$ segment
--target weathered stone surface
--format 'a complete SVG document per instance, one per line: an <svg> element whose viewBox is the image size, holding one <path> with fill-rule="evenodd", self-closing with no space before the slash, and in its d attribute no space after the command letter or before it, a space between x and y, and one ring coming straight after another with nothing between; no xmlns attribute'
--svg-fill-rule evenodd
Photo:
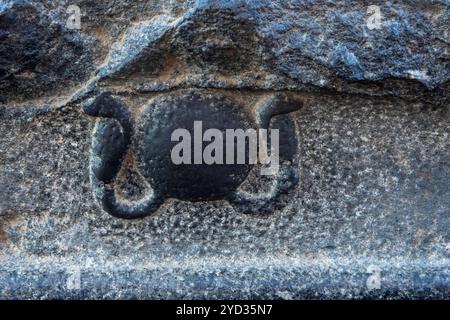
<svg viewBox="0 0 450 320"><path fill-rule="evenodd" d="M448 1L412 1L372 3L365 1L224 1L8 1L0 2L0 298L355 298L448 298L450 285L450 138ZM213 201L190 201L174 198L164 200L153 214L139 219L123 220L104 212L93 194L90 167L96 119L82 111L104 92L125 103L133 120L138 124L146 106L162 101L174 102L188 92L219 99L226 96L249 116L278 93L304 105L288 115L275 117L272 126L280 126L284 135L282 145L299 180L288 186L277 202L263 214L266 202L249 204L257 212L250 215L224 198ZM139 135L135 134L116 181L119 197L135 200L145 196L145 182L136 163ZM252 194L268 192L271 181L252 170L240 188ZM68 29L66 8L73 3L82 10L81 30ZM382 25L373 29L367 26L369 5L379 5ZM120 147L119 125L108 131ZM185 111L174 118L180 120Z"/></svg>

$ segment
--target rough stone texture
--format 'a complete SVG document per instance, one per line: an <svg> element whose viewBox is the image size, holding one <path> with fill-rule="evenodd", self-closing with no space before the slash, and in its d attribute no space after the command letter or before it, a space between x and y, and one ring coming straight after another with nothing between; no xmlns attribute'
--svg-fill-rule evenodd
<svg viewBox="0 0 450 320"><path fill-rule="evenodd" d="M449 1L288 1L92 1L0 1L0 298L281 298L450 298L450 204ZM105 91L123 99L137 118L143 106L153 97L178 96L183 88L215 95L228 94L249 109L274 92L288 92L305 103L303 109L292 114L299 151L296 160L300 182L282 208L267 216L246 215L233 209L226 201L191 202L172 199L165 202L154 215L133 221L115 218L102 211L93 197L89 174L91 138L96 120L82 112L83 104ZM132 165L122 171L121 191L129 197L140 196L140 179ZM83 12L81 31L66 28L66 7L76 3ZM380 5L382 26L371 30L366 26L369 5ZM251 174L242 187L251 191L264 189L264 180ZM379 270L380 287L370 285L374 270Z"/></svg>

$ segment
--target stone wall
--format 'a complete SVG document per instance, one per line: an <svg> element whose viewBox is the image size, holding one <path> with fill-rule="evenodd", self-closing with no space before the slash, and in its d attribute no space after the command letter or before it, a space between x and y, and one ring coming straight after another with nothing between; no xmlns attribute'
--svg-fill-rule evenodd
<svg viewBox="0 0 450 320"><path fill-rule="evenodd" d="M449 1L204 1L14 1L0 0L0 298L283 298L448 298L450 283L450 206ZM273 179L259 176L254 167L238 189L257 195L245 205L225 193L212 199L183 195L198 188L203 165L196 174L174 175L162 165L149 171L149 180L165 172L168 181L184 187L167 195L150 214L132 220L113 216L102 205L101 187L109 188L111 181L96 180L93 161L109 149L122 146L124 122L102 119L118 104L125 106L131 123L135 123L126 152L112 150L115 159L123 158L119 172L113 173L117 196L123 203L136 202L159 185L148 186L139 158L140 148L152 155L163 149L153 141L139 138L139 124L163 128L192 115L185 107L160 124L161 114L145 118L147 108L164 111L197 96L212 113L201 116L232 121L212 106L228 100L233 112L253 119L275 96L299 105L287 115L276 115L284 103L275 104L272 127L279 126L284 136L280 139L286 165L296 177L288 186L278 183L280 195L275 202L258 200L258 195L272 192ZM106 105L100 118L92 116L89 107L105 95L116 101ZM206 192L223 181L223 177L212 171L199 188ZM96 137L102 134L99 123L116 134L102 140L101 151L95 150ZM74 9L81 9L79 29Z"/></svg>

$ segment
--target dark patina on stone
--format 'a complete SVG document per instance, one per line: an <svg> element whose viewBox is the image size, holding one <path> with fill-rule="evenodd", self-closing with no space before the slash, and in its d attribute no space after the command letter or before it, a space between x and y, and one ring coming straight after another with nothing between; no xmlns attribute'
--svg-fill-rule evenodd
<svg viewBox="0 0 450 320"><path fill-rule="evenodd" d="M178 142L171 140L171 135L176 129L181 128L187 129L191 133L192 146L194 138L194 121L202 121L203 132L209 129L219 129L223 134L223 146L225 146L225 129L247 129L256 128L256 123L243 111L243 107L239 106L228 98L214 96L206 97L196 94L190 94L180 97L164 97L151 102L146 108L140 120L139 129L139 146L138 155L140 171L158 193L163 193L170 197L192 201L221 199L236 189L245 180L251 167L249 163L237 164L236 160L231 164L225 164L226 148L224 148L223 164L194 164L194 148L191 148L191 164L174 164L171 158L171 151ZM234 150L235 160L237 153L237 146L235 143ZM209 143L202 141L202 150ZM248 155L248 140L245 151Z"/></svg>

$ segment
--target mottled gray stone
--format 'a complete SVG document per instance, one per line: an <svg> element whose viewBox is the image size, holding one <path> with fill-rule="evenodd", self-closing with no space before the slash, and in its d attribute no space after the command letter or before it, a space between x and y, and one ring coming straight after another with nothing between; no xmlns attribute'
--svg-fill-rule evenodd
<svg viewBox="0 0 450 320"><path fill-rule="evenodd" d="M338 1L199 1L71 1L0 1L0 298L281 298L449 298L450 287L450 138L448 1ZM100 208L92 193L89 169L92 134L96 120L83 112L82 107L103 92L109 92L126 103L135 117L152 98L178 97L186 89L213 96L228 95L250 110L260 101L275 93L286 93L303 102L303 108L291 114L298 151L295 162L300 181L287 199L269 215L245 215L224 200L196 202L168 199L154 214L141 219L125 220L110 216ZM120 174L119 186L124 198L142 197L142 179L130 160ZM65 23L67 5L76 3L83 12L81 30L69 30ZM380 5L382 17L381 29L367 29L368 5ZM252 172L241 188L250 192L264 191L268 182Z"/></svg>

